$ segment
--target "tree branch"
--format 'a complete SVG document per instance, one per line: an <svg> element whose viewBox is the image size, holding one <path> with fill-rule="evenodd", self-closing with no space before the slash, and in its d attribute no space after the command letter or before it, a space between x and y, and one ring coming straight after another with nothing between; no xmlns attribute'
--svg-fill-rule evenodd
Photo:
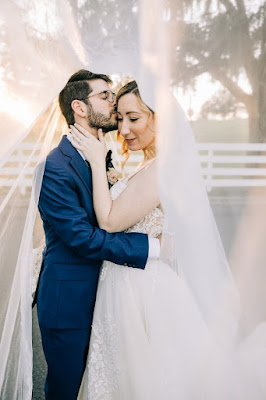
<svg viewBox="0 0 266 400"><path fill-rule="evenodd" d="M248 94L241 89L238 85L227 76L222 73L218 71L212 71L211 74L214 78L220 82L223 86L227 88L238 101L245 104L249 106L251 101L252 101L253 97L252 95Z"/></svg>
<svg viewBox="0 0 266 400"><path fill-rule="evenodd" d="M247 76L251 85L254 89L254 72L257 68L257 61L254 56L254 50L252 40L250 36L250 32L249 21L247 16L245 3L244 0L236 0L238 17L241 28L241 32L243 37L243 41L246 43L245 50L243 54L244 58L244 67L246 71Z"/></svg>
<svg viewBox="0 0 266 400"><path fill-rule="evenodd" d="M232 4L230 0L220 0L220 3L224 5L224 6L228 12L235 12L236 10L236 9L233 4Z"/></svg>
<svg viewBox="0 0 266 400"><path fill-rule="evenodd" d="M246 9L245 4L243 0L236 0L237 7L240 12L246 16Z"/></svg>

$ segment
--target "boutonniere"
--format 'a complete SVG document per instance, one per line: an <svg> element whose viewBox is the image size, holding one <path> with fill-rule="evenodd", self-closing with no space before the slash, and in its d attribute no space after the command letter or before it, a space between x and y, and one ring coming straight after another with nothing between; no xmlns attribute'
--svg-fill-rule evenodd
<svg viewBox="0 0 266 400"><path fill-rule="evenodd" d="M112 161L112 152L113 151L109 150L106 157L106 165L107 177L109 185L109 187L110 187L116 183L120 174L114 167Z"/></svg>
<svg viewBox="0 0 266 400"><path fill-rule="evenodd" d="M118 171L113 167L109 167L107 171L107 175L108 181L111 186L115 184L118 180L119 175L120 175Z"/></svg>

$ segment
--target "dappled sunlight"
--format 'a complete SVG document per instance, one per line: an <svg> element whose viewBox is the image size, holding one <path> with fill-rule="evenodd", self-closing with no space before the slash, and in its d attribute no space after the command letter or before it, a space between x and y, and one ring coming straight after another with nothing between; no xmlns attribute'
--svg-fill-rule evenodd
<svg viewBox="0 0 266 400"><path fill-rule="evenodd" d="M35 113L31 109L30 105L26 104L19 100L12 99L6 95L7 96L1 96L0 103L0 108L1 122L3 125L4 129L1 129L0 134L0 140L1 144L0 151L0 161L8 151L23 135L27 131L29 127L33 122L36 117Z"/></svg>
<svg viewBox="0 0 266 400"><path fill-rule="evenodd" d="M19 100L12 100L11 98L7 97L2 97L0 100L0 112L4 114L6 114L6 116L5 120L9 119L11 120L15 120L20 123L21 123L25 126L29 126L30 124L33 120L35 116L34 112L33 112L28 104L24 103Z"/></svg>

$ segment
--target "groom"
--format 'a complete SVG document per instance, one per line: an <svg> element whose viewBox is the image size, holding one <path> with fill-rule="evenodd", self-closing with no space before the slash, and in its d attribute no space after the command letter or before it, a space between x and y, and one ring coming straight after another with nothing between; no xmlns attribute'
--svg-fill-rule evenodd
<svg viewBox="0 0 266 400"><path fill-rule="evenodd" d="M83 155L74 148L67 137L64 135L59 145L47 157L39 201L39 209L43 222L46 238L46 247L37 296L38 316L44 352L48 367L48 372L45 385L46 400L76 400L86 363L99 273L102 261L107 260L128 267L144 269L148 257L157 258L159 251L158 239L149 239L147 235L136 233L108 233L98 227L92 200L92 179L90 167L85 161ZM99 128L106 132L116 130L115 96L110 90L111 81L107 75L92 73L86 70L80 70L71 76L59 96L60 108L69 126L76 122L96 136Z"/></svg>

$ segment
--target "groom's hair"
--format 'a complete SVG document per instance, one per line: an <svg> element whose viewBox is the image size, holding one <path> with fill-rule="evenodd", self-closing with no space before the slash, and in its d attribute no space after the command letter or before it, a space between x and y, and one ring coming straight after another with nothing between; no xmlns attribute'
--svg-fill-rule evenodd
<svg viewBox="0 0 266 400"><path fill-rule="evenodd" d="M73 100L81 100L88 104L87 98L92 91L89 81L99 79L103 80L110 84L113 82L107 75L103 74L96 74L84 69L79 70L70 77L67 83L60 93L59 96L59 103L61 111L65 118L68 125L72 125L75 123L74 116L74 112L71 105Z"/></svg>

